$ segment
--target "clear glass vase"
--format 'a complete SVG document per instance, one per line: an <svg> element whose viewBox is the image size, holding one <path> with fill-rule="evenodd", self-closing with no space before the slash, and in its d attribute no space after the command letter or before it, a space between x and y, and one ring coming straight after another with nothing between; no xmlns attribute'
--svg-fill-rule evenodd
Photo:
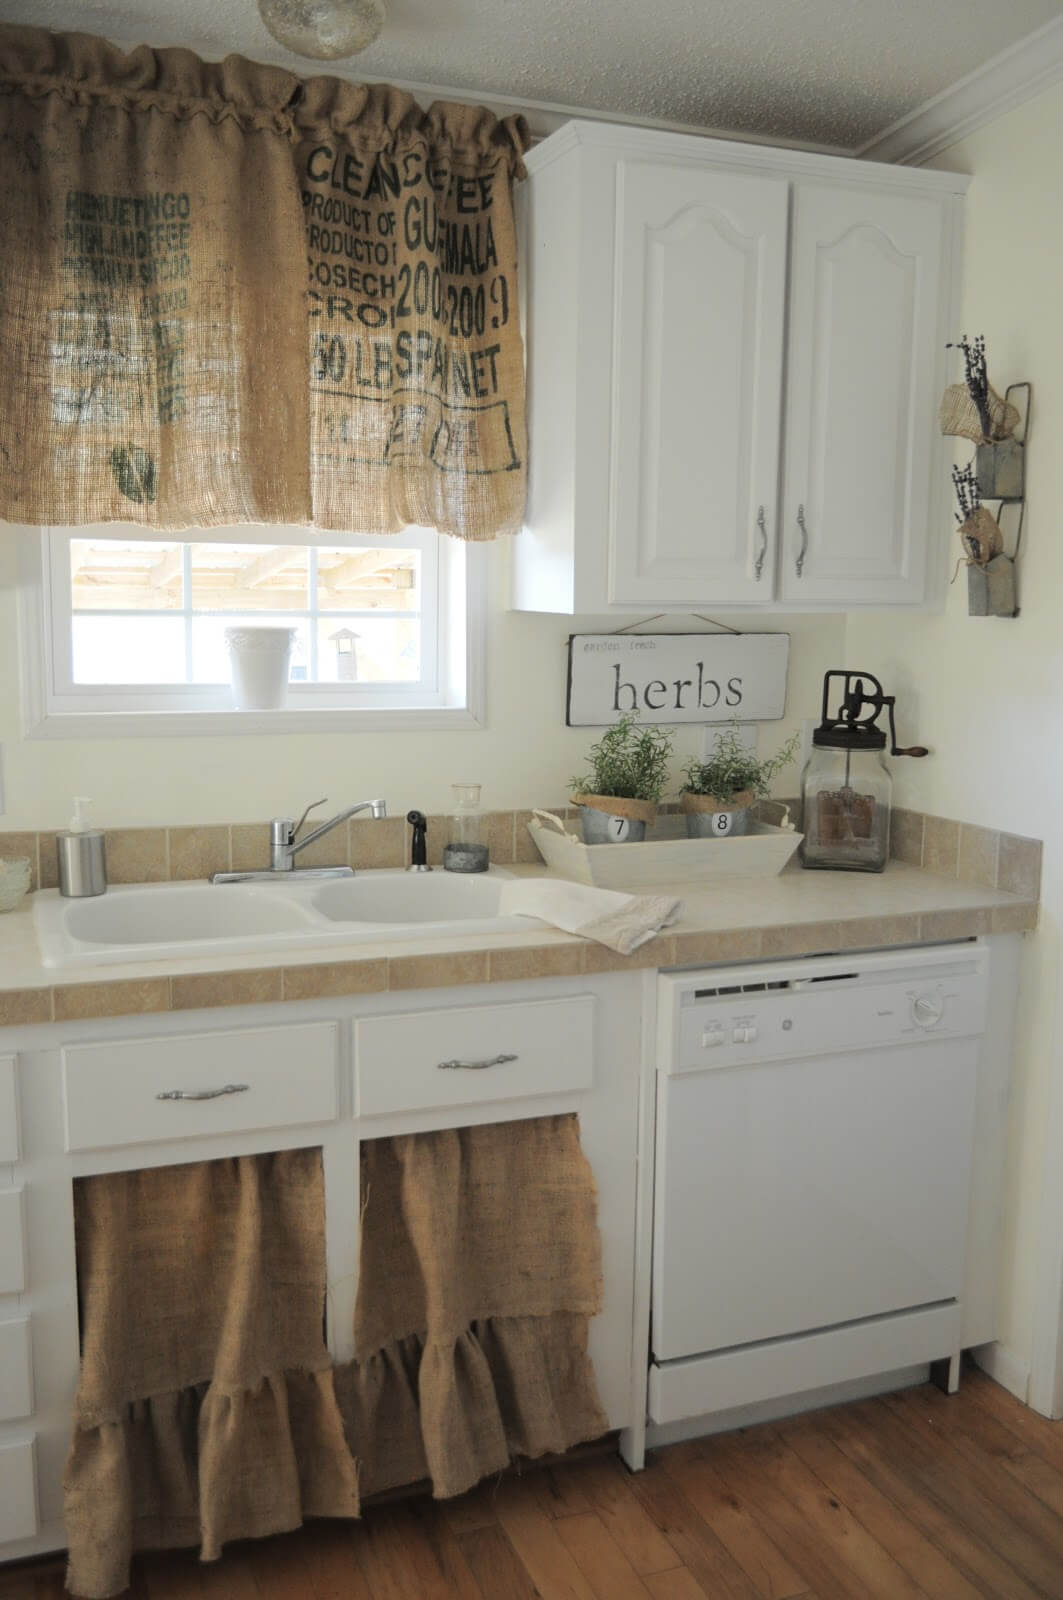
<svg viewBox="0 0 1063 1600"><path fill-rule="evenodd" d="M486 871L489 865L489 850L487 840L487 820L480 808L481 784L458 784L452 786L454 809L448 818L447 839L443 852L443 865L445 870L456 872L471 873Z"/></svg>

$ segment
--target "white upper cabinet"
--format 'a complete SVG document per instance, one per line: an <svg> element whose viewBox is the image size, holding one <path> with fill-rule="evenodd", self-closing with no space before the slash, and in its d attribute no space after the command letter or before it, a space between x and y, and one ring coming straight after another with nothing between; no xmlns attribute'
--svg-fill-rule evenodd
<svg viewBox="0 0 1063 1600"><path fill-rule="evenodd" d="M529 179L518 189L528 361L529 495L525 527L513 546L513 604L517 609L586 613L744 608L821 609L922 603L950 529L936 481L944 461L935 419L945 374L954 218L964 178L645 131L574 122L529 153Z"/></svg>
<svg viewBox="0 0 1063 1600"><path fill-rule="evenodd" d="M616 323L608 601L615 603L684 602L695 592L755 606L771 596L773 586L786 277L787 182L630 162L617 172Z"/></svg>
<svg viewBox="0 0 1063 1600"><path fill-rule="evenodd" d="M783 535L780 556L780 593L786 601L891 604L924 599L932 465L935 459L938 347L946 341L938 322L944 221L940 201L932 197L797 183L795 190L791 254L789 374L784 443Z"/></svg>

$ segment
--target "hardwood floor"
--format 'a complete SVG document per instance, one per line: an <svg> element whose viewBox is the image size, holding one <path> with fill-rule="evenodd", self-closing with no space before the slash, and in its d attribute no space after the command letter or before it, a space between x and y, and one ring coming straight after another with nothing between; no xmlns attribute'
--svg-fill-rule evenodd
<svg viewBox="0 0 1063 1600"><path fill-rule="evenodd" d="M977 1371L969 1371L955 1398L928 1387L661 1450L643 1475L629 1475L615 1457L586 1458L522 1472L447 1503L419 1499L368 1508L362 1524L318 1523L290 1535L233 1548L220 1563L204 1567L190 1554L141 1557L136 1563L132 1600L512 1600L921 1600L1063 1600L1063 1428L1024 1408ZM0 1600L57 1600L64 1594L60 1564L52 1562L0 1571Z"/></svg>

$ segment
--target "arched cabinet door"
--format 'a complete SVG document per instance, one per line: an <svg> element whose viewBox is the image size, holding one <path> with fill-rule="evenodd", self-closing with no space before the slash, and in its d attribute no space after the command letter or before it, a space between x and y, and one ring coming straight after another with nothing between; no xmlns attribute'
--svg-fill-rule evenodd
<svg viewBox="0 0 1063 1600"><path fill-rule="evenodd" d="M877 604L918 603L926 593L931 474L937 438L935 373L938 368L944 214L938 197L799 183L795 187L791 258L790 326L780 553L780 594L783 602Z"/></svg>
<svg viewBox="0 0 1063 1600"><path fill-rule="evenodd" d="M609 599L613 604L754 605L769 603L773 596L777 523L778 459L785 316L788 185L785 179L739 175L630 160L618 164L610 481Z"/></svg>

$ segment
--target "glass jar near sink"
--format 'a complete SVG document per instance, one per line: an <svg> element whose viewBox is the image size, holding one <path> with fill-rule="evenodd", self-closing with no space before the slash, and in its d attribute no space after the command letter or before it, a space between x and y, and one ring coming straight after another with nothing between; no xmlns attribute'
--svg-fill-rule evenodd
<svg viewBox="0 0 1063 1600"><path fill-rule="evenodd" d="M487 820L480 808L481 784L457 784L452 786L454 809L448 818L447 839L443 852L443 866L448 872L475 873L487 871L489 864L489 849L487 841Z"/></svg>

